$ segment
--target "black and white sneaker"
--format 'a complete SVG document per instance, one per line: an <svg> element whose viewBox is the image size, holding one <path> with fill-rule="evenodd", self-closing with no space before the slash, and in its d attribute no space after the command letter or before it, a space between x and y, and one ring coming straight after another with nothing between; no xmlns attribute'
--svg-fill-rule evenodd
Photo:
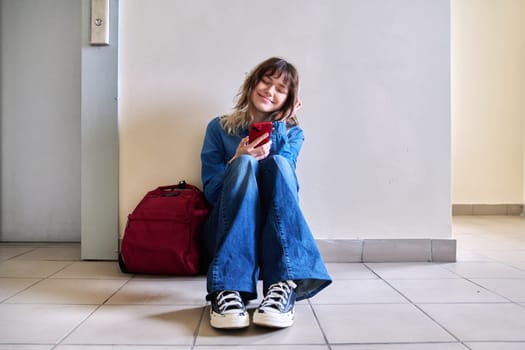
<svg viewBox="0 0 525 350"><path fill-rule="evenodd" d="M271 285L268 290L260 306L255 310L253 318L253 323L262 326L276 328L283 328L292 326L294 322L295 307L294 309L296 296L295 292L296 284L292 281L283 281Z"/></svg>
<svg viewBox="0 0 525 350"><path fill-rule="evenodd" d="M212 327L220 329L236 329L248 327L250 323L248 313L239 293L236 291L220 291L215 294L211 301L210 316L210 323Z"/></svg>

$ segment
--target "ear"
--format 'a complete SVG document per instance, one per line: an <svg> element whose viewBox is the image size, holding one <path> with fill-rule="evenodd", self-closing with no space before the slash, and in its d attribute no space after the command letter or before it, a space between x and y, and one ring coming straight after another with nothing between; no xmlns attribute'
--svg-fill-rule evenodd
<svg viewBox="0 0 525 350"><path fill-rule="evenodd" d="M298 95L295 100L294 108L294 112L299 110L303 105L302 101L299 97Z"/></svg>

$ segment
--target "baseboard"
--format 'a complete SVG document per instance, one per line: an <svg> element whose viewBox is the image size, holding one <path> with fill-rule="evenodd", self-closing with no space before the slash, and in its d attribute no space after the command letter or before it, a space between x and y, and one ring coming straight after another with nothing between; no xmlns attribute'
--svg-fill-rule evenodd
<svg viewBox="0 0 525 350"><path fill-rule="evenodd" d="M452 204L452 216L471 215L491 215L514 216L518 216L523 214L524 204Z"/></svg>
<svg viewBox="0 0 525 350"><path fill-rule="evenodd" d="M456 262L456 239L363 239L359 240L355 239L339 239L335 240L321 239L317 239L316 242L323 258L325 262L351 263L372 262ZM119 248L122 241L119 238Z"/></svg>
<svg viewBox="0 0 525 350"><path fill-rule="evenodd" d="M325 262L456 262L456 239L373 239L351 240L342 239L338 240L333 240L319 239L317 243Z"/></svg>

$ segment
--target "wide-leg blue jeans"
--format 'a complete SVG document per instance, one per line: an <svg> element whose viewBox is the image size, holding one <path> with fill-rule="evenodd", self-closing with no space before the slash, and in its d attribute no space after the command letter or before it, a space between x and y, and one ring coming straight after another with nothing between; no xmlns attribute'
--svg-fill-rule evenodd
<svg viewBox="0 0 525 350"><path fill-rule="evenodd" d="M208 271L207 280L208 300L214 292L225 290L237 290L247 300L257 298L256 286L260 278L265 292L272 283L292 279L297 285L296 291L298 300L312 297L331 282L315 241L299 206L298 193L298 184L294 168L285 157L273 154L260 162L248 154L237 158L227 167L222 190L218 203L214 207L205 226L204 237L208 252L212 258Z"/></svg>

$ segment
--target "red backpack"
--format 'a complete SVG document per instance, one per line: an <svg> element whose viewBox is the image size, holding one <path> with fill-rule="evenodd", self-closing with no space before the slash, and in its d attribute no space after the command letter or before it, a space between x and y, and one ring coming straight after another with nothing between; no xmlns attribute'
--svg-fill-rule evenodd
<svg viewBox="0 0 525 350"><path fill-rule="evenodd" d="M148 192L129 216L123 239L119 256L119 264L122 272L185 275L193 275L199 273L202 268L200 262L201 258L200 253L202 228L208 213L207 203L201 190L194 186L182 181L177 185L162 186Z"/></svg>

